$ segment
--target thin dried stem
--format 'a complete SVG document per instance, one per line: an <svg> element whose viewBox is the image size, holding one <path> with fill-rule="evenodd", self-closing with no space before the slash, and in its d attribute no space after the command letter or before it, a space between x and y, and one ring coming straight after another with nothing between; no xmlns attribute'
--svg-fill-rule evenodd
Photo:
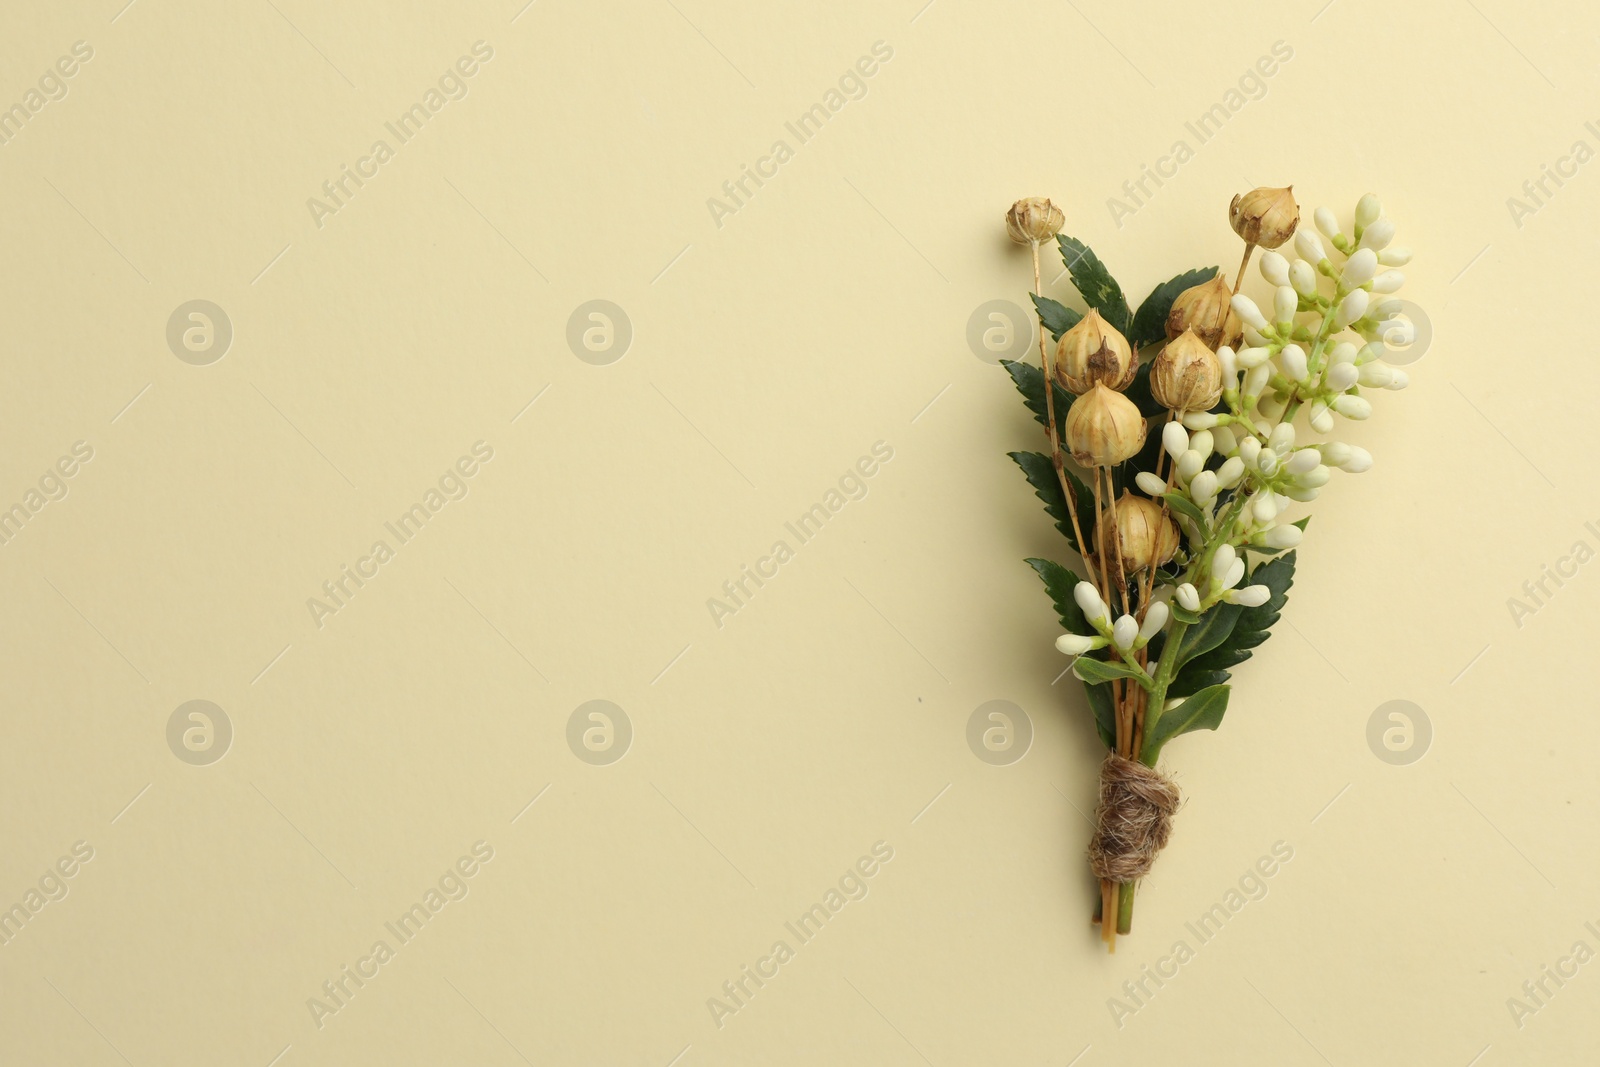
<svg viewBox="0 0 1600 1067"><path fill-rule="evenodd" d="M1065 473L1065 461L1061 450L1054 405L1055 378L1046 337L1047 331L1041 315L1039 319L1039 336L1047 414L1047 431L1051 448L1052 463L1067 502L1072 527L1091 584L1096 586L1092 563L1079 521L1076 493ZM1038 242L1031 242L1035 295L1039 294L1041 280Z"/></svg>

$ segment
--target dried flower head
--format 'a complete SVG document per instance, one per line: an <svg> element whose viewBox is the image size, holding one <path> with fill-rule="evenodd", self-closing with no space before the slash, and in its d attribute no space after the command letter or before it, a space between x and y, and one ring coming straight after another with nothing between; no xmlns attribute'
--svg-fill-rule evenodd
<svg viewBox="0 0 1600 1067"><path fill-rule="evenodd" d="M1150 376L1151 393L1158 403L1176 412L1205 412L1215 406L1221 396L1223 381L1222 367L1219 358L1196 334L1193 329L1189 329L1168 343L1153 361Z"/></svg>
<svg viewBox="0 0 1600 1067"><path fill-rule="evenodd" d="M1222 346L1237 347L1242 338L1242 324L1231 306L1232 291L1219 273L1210 280L1183 291L1174 301L1166 322L1166 335L1169 341L1192 329L1201 340L1214 351Z"/></svg>
<svg viewBox="0 0 1600 1067"><path fill-rule="evenodd" d="M1008 232L1012 239L1019 244L1042 243L1051 239L1059 232L1064 224L1064 213L1047 198L1029 197L1016 201L1006 213L1006 224Z"/></svg>
<svg viewBox="0 0 1600 1067"><path fill-rule="evenodd" d="M1119 464L1137 454L1145 443L1146 422L1134 403L1122 394L1097 383L1073 403L1065 419L1064 436L1073 459L1083 466L1095 467Z"/></svg>
<svg viewBox="0 0 1600 1067"><path fill-rule="evenodd" d="M1246 242L1270 249L1277 248L1294 236L1299 218L1299 208L1293 197L1291 187L1280 188L1259 187L1244 194L1236 195L1230 206L1229 219L1233 229Z"/></svg>
<svg viewBox="0 0 1600 1067"><path fill-rule="evenodd" d="M1063 335L1058 345L1055 372L1058 383L1073 394L1082 395L1097 383L1119 392L1131 383L1137 370L1137 362L1126 338L1102 318L1096 310L1091 310Z"/></svg>
<svg viewBox="0 0 1600 1067"><path fill-rule="evenodd" d="M1110 559L1115 560L1119 551L1124 572L1130 575L1165 563L1173 557L1179 544L1180 533L1175 521L1150 499L1125 491L1116 503L1117 544L1113 546L1108 534L1104 548ZM1102 520L1110 524L1109 508Z"/></svg>

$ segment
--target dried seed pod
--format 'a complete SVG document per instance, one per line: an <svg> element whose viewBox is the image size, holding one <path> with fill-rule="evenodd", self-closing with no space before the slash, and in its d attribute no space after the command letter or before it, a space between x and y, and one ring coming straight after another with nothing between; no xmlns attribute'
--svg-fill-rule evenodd
<svg viewBox="0 0 1600 1067"><path fill-rule="evenodd" d="M1066 417L1064 430L1067 445L1075 461L1084 466L1095 467L1118 464L1136 455L1144 444L1146 433L1145 420L1134 403L1120 393L1097 383L1073 403Z"/></svg>
<svg viewBox="0 0 1600 1067"><path fill-rule="evenodd" d="M1237 349L1242 338L1242 323L1231 307L1232 292L1219 273L1210 280L1183 291L1174 301L1166 322L1165 330L1169 342L1191 328L1212 351L1224 346Z"/></svg>
<svg viewBox="0 0 1600 1067"><path fill-rule="evenodd" d="M1166 345L1153 362L1150 375L1151 394L1163 406L1180 413L1210 410L1220 400L1223 384L1222 366L1216 354L1190 329Z"/></svg>
<svg viewBox="0 0 1600 1067"><path fill-rule="evenodd" d="M1098 384L1119 392L1131 383L1137 370L1137 362L1126 338L1102 318L1096 310L1091 310L1063 335L1058 345L1055 367L1056 380L1064 388L1076 395L1082 395Z"/></svg>
<svg viewBox="0 0 1600 1067"><path fill-rule="evenodd" d="M1244 194L1236 195L1230 206L1229 219L1234 231L1248 243L1271 249L1281 246L1295 234L1299 216L1298 205L1292 197L1292 186L1281 188L1260 187Z"/></svg>
<svg viewBox="0 0 1600 1067"><path fill-rule="evenodd" d="M1009 235L1018 244L1044 243L1054 237L1064 225L1064 213L1047 198L1029 197L1016 201L1006 213L1006 224Z"/></svg>
<svg viewBox="0 0 1600 1067"><path fill-rule="evenodd" d="M1107 529L1105 549L1111 559L1115 560L1119 551L1124 573L1131 575L1152 566L1160 566L1172 558L1179 546L1180 534L1175 522L1157 503L1126 490L1116 503L1117 544L1114 548ZM1108 508L1101 521L1110 524L1110 512Z"/></svg>

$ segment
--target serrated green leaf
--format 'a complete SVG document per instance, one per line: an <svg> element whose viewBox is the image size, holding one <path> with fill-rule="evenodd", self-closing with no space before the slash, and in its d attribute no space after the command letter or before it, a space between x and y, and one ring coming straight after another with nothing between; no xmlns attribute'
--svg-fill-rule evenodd
<svg viewBox="0 0 1600 1067"><path fill-rule="evenodd" d="M1012 378L1027 407L1041 425L1047 427L1049 423L1044 391L1044 375L1041 369L1025 362L1002 360L1001 364ZM1064 433L1065 417L1075 397L1059 385L1054 384L1055 408L1058 435Z"/></svg>
<svg viewBox="0 0 1600 1067"><path fill-rule="evenodd" d="M1088 305L1099 312L1106 321L1126 336L1129 329L1132 316L1122 290L1105 266L1088 246L1074 238L1061 234L1057 238L1064 262L1075 286Z"/></svg>
<svg viewBox="0 0 1600 1067"><path fill-rule="evenodd" d="M1084 654L1074 661L1072 670L1075 676L1086 683L1093 684L1105 683L1118 679L1131 679L1142 683L1148 680L1147 676L1118 661L1097 659Z"/></svg>
<svg viewBox="0 0 1600 1067"><path fill-rule="evenodd" d="M1219 674L1224 681L1232 668L1250 658L1252 651L1270 637L1270 629L1279 619L1292 583L1296 558L1292 552L1257 566L1246 583L1266 585L1270 591L1269 600L1260 606L1240 609L1235 623L1225 641L1183 663L1168 690L1169 696L1184 696L1215 683Z"/></svg>
<svg viewBox="0 0 1600 1067"><path fill-rule="evenodd" d="M1227 707L1230 691L1229 686L1216 684L1197 691L1181 704L1162 713L1145 739L1141 760L1148 765L1154 766L1164 745L1174 737L1198 729L1216 730L1220 724Z"/></svg>
<svg viewBox="0 0 1600 1067"><path fill-rule="evenodd" d="M1017 451L1008 454L1019 466L1040 500L1044 502L1046 512L1056 521L1056 526L1074 550L1081 552L1072 524L1067 501L1050 457L1042 453ZM1094 506L1091 492L1070 470L1064 469L1064 473L1072 486L1076 497L1078 520L1087 535L1094 525Z"/></svg>
<svg viewBox="0 0 1600 1067"><path fill-rule="evenodd" d="M1097 733L1108 750L1113 749L1116 743L1116 732L1115 711L1111 687L1107 684L1085 684L1084 688L1095 722Z"/></svg>
<svg viewBox="0 0 1600 1067"><path fill-rule="evenodd" d="M1043 582L1055 608L1062 625L1068 632L1084 636L1096 636L1097 632L1087 621L1073 596L1073 589L1080 580L1075 573L1053 561L1039 558L1030 558L1024 561L1034 568Z"/></svg>
<svg viewBox="0 0 1600 1067"><path fill-rule="evenodd" d="M1059 341L1064 334L1081 320L1083 314L1050 298L1034 294L1030 294L1040 319L1055 341Z"/></svg>
<svg viewBox="0 0 1600 1067"><path fill-rule="evenodd" d="M1210 280L1217 272L1218 268L1214 266L1186 271L1155 287L1136 312L1128 338L1135 351L1146 345L1166 338L1165 325L1174 301L1185 290Z"/></svg>

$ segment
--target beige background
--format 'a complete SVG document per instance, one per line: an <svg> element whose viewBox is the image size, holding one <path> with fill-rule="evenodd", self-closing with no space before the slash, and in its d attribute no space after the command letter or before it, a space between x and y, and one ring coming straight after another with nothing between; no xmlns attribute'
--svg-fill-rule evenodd
<svg viewBox="0 0 1600 1067"><path fill-rule="evenodd" d="M0 952L0 1063L11 1064L1108 1064L1571 1064L1594 1062L1600 964L1588 964L1519 1028L1506 1002L1600 923L1591 614L1600 578L1585 568L1517 627L1506 602L1581 539L1598 548L1590 331L1600 176L1584 168L1519 227L1505 204L1600 119L1592 53L1600 20L1579 3L1297 1L1169 9L1154 2L762 4L669 0L612 3L77 0L9 7L0 39L0 103L18 101L77 40L94 55L0 152L5 322L0 408L0 507L19 502L78 440L94 455L0 552L2 907L18 903L79 840L95 854ZM1189 802L1114 957L1096 943L1082 852L1098 754L1080 692L1060 672L1052 612L1023 556L1066 553L1004 452L1039 441L1004 374L968 349L967 318L988 299L1026 303L1027 257L1004 240L1000 215L1017 195L1052 195L1136 299L1178 269L1237 260L1224 208L1235 191L1292 181L1306 210L1378 191L1416 255L1407 294L1430 312L1434 346L1352 439L1379 461L1319 500L1283 625L1238 681L1227 723L1168 750ZM894 457L737 615L714 625L706 604L880 440ZM1105 205L1281 39L1294 59L1120 229ZM494 459L320 629L305 604L481 440ZM480 839L495 851L452 902L320 1028L307 1004ZM494 57L320 229L306 205L479 40ZM1280 840L1294 859L1120 1029L1107 1005ZM1032 747L1009 767L981 763L965 740L973 709L1000 698L1026 709ZM568 350L567 318L596 297L624 308L634 336L621 361L592 366ZM1393 767L1368 750L1368 717L1395 698L1423 708L1435 733L1424 759ZM168 350L168 317L195 298L223 307L235 334L223 359L196 367ZM568 717L594 698L619 704L634 732L625 759L593 767L567 746ZM167 747L168 718L195 698L223 708L234 734L221 761L190 766ZM880 840L894 856L809 945L784 930ZM880 40L894 55L809 144L784 130ZM795 156L720 228L705 202L782 137ZM719 1028L706 1003L782 938L796 956Z"/></svg>

